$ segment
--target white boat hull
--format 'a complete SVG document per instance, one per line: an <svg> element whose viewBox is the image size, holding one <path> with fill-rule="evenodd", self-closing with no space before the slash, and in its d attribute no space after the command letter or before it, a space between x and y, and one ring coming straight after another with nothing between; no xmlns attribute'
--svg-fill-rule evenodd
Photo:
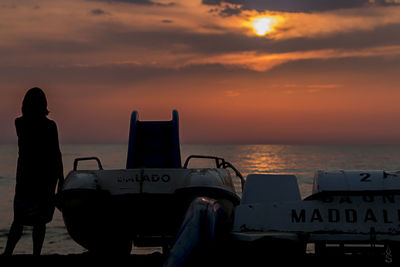
<svg viewBox="0 0 400 267"><path fill-rule="evenodd" d="M140 169L116 170L72 171L68 176L60 195L60 206L67 229L73 239L78 243L89 250L98 251L114 249L121 252L129 249L129 245L133 240L137 246L167 246L176 234L180 227L185 213L189 205L194 198L200 196L205 196L217 199L227 199L236 205L241 201L236 194L229 171L225 169L182 169Z"/></svg>

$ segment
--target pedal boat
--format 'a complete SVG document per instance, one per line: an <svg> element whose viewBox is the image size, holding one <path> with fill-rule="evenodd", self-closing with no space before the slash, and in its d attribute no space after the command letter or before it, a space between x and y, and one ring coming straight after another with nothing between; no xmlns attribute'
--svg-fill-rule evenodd
<svg viewBox="0 0 400 267"><path fill-rule="evenodd" d="M391 259L395 251L400 255L400 172L396 171L370 170L355 170L323 171L315 172L312 194L302 199L296 177L292 175L252 174L247 176L240 205L236 206L234 223L232 229L232 239L237 242L237 246L258 250L267 248L270 253L275 250L276 254L282 253L286 255L303 255L306 251L306 244L314 244L315 254L325 255L333 251L344 253L361 253L366 250L373 248Z"/></svg>
<svg viewBox="0 0 400 267"><path fill-rule="evenodd" d="M236 191L234 182L243 185L244 181L239 171L230 163L219 157L194 155L188 157L183 166L181 166L178 121L178 113L174 110L172 121L138 121L138 113L133 111L131 118L127 163L126 169L116 169L104 170L98 157L75 158L73 169L66 178L62 189L58 196L58 206L62 213L67 230L73 240L90 251L122 254L130 253L132 242L136 246L171 248L173 240L181 225L187 209L192 201L198 197L209 197L219 200L223 199L229 216L233 216L233 207L239 204L240 198ZM208 168L189 168L189 162L194 159L211 160L215 162L215 166ZM97 162L98 170L84 170L78 169L79 162L93 160Z"/></svg>

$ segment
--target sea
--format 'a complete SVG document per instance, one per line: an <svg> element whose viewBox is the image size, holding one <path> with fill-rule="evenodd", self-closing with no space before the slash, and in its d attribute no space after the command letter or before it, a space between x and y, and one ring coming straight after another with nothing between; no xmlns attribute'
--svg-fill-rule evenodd
<svg viewBox="0 0 400 267"><path fill-rule="evenodd" d="M250 174L292 174L296 176L302 197L311 194L314 174L317 170L400 170L400 145L215 145L181 144L182 163L190 155L206 155L222 157L238 169L245 178ZM15 185L15 177L18 149L16 144L0 144L0 253L4 250L7 240L7 235L13 219L13 201ZM127 148L126 144L61 144L65 178L72 169L74 158L96 156L101 160L104 169L125 169ZM53 219L47 226L46 238L43 247L42 254L58 254L62 255L83 253L87 251L71 239L65 227L61 213L56 209ZM26 226L23 235L14 252L16 254L32 254L31 228ZM210 160L193 160L188 167L212 167L215 162ZM132 253L142 254L151 253L159 248L138 248L134 247ZM78 168L83 169L97 169L96 162L88 162ZM241 193L240 184L237 179L236 183L239 196Z"/></svg>

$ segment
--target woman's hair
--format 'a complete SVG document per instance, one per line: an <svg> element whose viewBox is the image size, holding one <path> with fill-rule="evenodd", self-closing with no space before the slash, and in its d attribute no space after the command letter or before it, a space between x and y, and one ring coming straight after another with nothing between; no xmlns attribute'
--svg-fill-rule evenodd
<svg viewBox="0 0 400 267"><path fill-rule="evenodd" d="M22 114L25 116L46 116L50 113L47 109L47 101L46 96L42 89L38 88L39 87L36 87L29 89L25 95L22 105Z"/></svg>

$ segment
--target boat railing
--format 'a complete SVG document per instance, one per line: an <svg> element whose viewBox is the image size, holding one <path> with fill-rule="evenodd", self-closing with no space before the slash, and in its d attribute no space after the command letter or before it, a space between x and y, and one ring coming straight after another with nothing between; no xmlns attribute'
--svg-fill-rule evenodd
<svg viewBox="0 0 400 267"><path fill-rule="evenodd" d="M241 173L229 162L225 161L225 159L218 157L214 156L198 155L190 155L186 160L183 166L183 168L187 169L189 164L189 161L192 159L208 159L215 160L216 167L218 168L222 168L226 169L229 168L233 170L236 176L240 179L241 183L242 191L244 187L245 180Z"/></svg>
<svg viewBox="0 0 400 267"><path fill-rule="evenodd" d="M186 160L184 164L183 168L187 170L189 163L190 160L195 158L200 159L210 159L215 160L216 168L221 168L225 169L229 168L233 170L236 176L240 179L241 183L241 187L243 191L245 180L241 173L229 162L225 161L225 159L218 157L214 156L196 155L190 155ZM73 167L73 171L77 171L78 167L78 163L81 161L85 161L94 160L97 162L99 170L103 170L103 167L99 158L97 157L80 157L82 158L77 158L74 160Z"/></svg>
<svg viewBox="0 0 400 267"><path fill-rule="evenodd" d="M75 171L77 171L78 163L78 162L83 161L93 160L97 161L98 166L99 170L103 170L103 167L99 158L97 157L80 157L82 158L77 158L74 160L73 169Z"/></svg>

